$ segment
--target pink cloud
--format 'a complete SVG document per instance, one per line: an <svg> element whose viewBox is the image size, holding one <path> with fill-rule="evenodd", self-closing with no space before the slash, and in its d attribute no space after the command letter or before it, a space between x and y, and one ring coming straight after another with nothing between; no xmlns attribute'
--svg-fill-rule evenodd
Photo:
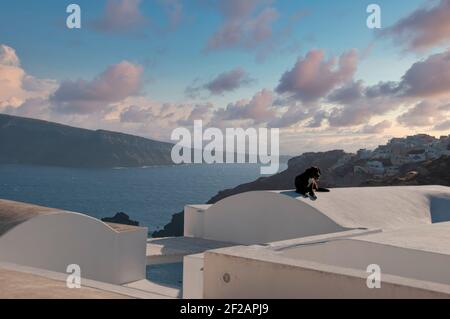
<svg viewBox="0 0 450 319"><path fill-rule="evenodd" d="M388 96L370 97L364 96L364 97L349 104L333 108L328 114L327 117L328 122L331 127L350 127L364 124L370 121L375 116L381 116L391 111L398 109L401 105L401 100Z"/></svg>
<svg viewBox="0 0 450 319"><path fill-rule="evenodd" d="M273 94L270 90L265 89L253 95L255 96L250 101L245 99L228 105L225 109L221 109L216 112L213 120L217 122L220 121L248 120L252 120L253 122L258 124L263 123L271 119L275 116L275 110L272 108L274 99Z"/></svg>
<svg viewBox="0 0 450 319"><path fill-rule="evenodd" d="M134 105L127 107L120 112L120 119L121 123L145 124L154 124L161 128L170 129L180 126L188 126L193 124L195 120L203 120L206 124L211 119L213 106L211 103L195 104L184 104L162 103L155 103L151 104L143 105L140 106Z"/></svg>
<svg viewBox="0 0 450 319"><path fill-rule="evenodd" d="M0 48L0 101L4 101L10 99L14 97L21 97L24 95L24 91L22 87L22 83L25 76L25 72L20 66L20 61L14 49L5 45L1 45Z"/></svg>
<svg viewBox="0 0 450 319"><path fill-rule="evenodd" d="M341 55L338 59L334 57L327 60L325 58L325 54L323 50L312 50L303 58L299 58L297 62L293 68L285 73L282 77L276 91L281 94L288 94L301 101L306 102L313 102L325 97L331 90L342 85L351 80L357 69L358 61L358 55L356 50L352 50Z"/></svg>
<svg viewBox="0 0 450 319"><path fill-rule="evenodd" d="M282 114L281 116L275 117L269 121L268 126L274 128L285 128L299 123L311 117L311 111L307 109L301 107L297 105L292 105L294 106L289 107L287 111Z"/></svg>
<svg viewBox="0 0 450 319"><path fill-rule="evenodd" d="M16 51L12 48L8 46L4 45L0 45L0 65L18 67L20 66L20 60L16 53Z"/></svg>
<svg viewBox="0 0 450 319"><path fill-rule="evenodd" d="M127 61L111 66L92 81L80 80L63 82L50 99L53 104L53 109L58 112L69 113L79 113L79 114L96 112L100 111L112 103L121 101L130 96L137 95L141 89L143 68L141 66L133 64Z"/></svg>
<svg viewBox="0 0 450 319"><path fill-rule="evenodd" d="M433 129L433 130L440 131L450 131L450 120L446 120L446 121L438 123Z"/></svg>
<svg viewBox="0 0 450 319"><path fill-rule="evenodd" d="M392 37L395 42L400 44L410 50L416 51L430 48L441 45L446 44L450 41L450 0L440 0L436 5L423 7L418 9L389 28L385 30L382 35Z"/></svg>
<svg viewBox="0 0 450 319"><path fill-rule="evenodd" d="M11 106L8 106L2 109L2 112L12 115L27 117L34 118L44 119L48 120L50 118L48 110L49 106L48 100L43 98L31 98L26 100L20 105L15 107Z"/></svg>
<svg viewBox="0 0 450 319"><path fill-rule="evenodd" d="M360 132L364 134L379 134L383 133L386 129L388 129L392 127L392 122L388 120L384 120L384 121L378 123L374 125L370 125L370 124L364 126Z"/></svg>
<svg viewBox="0 0 450 319"><path fill-rule="evenodd" d="M409 96L430 97L436 97L450 94L450 49L445 52L432 55L423 61L418 62L412 65L412 67L405 73L399 86L405 95Z"/></svg>
<svg viewBox="0 0 450 319"><path fill-rule="evenodd" d="M434 125L443 114L439 104L439 100L447 100L450 95L450 50L442 53L432 55L427 58L412 65L398 82L381 82L376 85L365 87L362 81L351 83L335 90L327 96L327 101L341 105L331 110L326 117L331 127L347 127L367 123L372 117L382 115L400 108L403 104L407 105L416 104L416 106L398 118L399 123L408 126L427 126Z"/></svg>
<svg viewBox="0 0 450 319"><path fill-rule="evenodd" d="M417 104L406 112L397 118L398 122L406 126L413 127L423 127L437 124L439 122L450 115L450 104L440 105L442 104L434 103L429 101L425 101Z"/></svg>
<svg viewBox="0 0 450 319"><path fill-rule="evenodd" d="M355 82L351 82L342 87L335 90L326 98L332 103L345 104L351 103L363 97L364 87L363 81L359 81Z"/></svg>
<svg viewBox="0 0 450 319"><path fill-rule="evenodd" d="M94 28L99 31L112 33L119 32L129 32L134 31L148 22L147 18L141 13L140 8L141 0L107 0L106 8L103 16L98 20L93 23Z"/></svg>
<svg viewBox="0 0 450 319"><path fill-rule="evenodd" d="M120 114L120 121L123 123L143 123L149 120L153 115L152 110L150 109L141 108L141 107L134 105L132 105L123 110Z"/></svg>
<svg viewBox="0 0 450 319"><path fill-rule="evenodd" d="M248 76L247 72L241 68L237 68L227 72L225 72L219 75L214 79L205 85L205 88L208 89L211 94L218 95L225 93L223 92L228 92L233 91L239 88L243 85L247 84L252 81Z"/></svg>
<svg viewBox="0 0 450 319"><path fill-rule="evenodd" d="M44 79L39 79L28 74L21 66L20 60L14 49L5 45L0 45L0 106L17 106L21 104L28 98L39 98L48 96L55 87L56 85L55 81Z"/></svg>
<svg viewBox="0 0 450 319"><path fill-rule="evenodd" d="M224 18L224 22L220 27L210 38L206 48L208 51L234 48L240 48L251 49L256 48L271 39L273 34L273 23L279 18L279 13L275 8L266 6L270 1L247 0L245 1L239 0L219 0L219 11Z"/></svg>
<svg viewBox="0 0 450 319"><path fill-rule="evenodd" d="M238 67L229 71L221 73L214 78L210 81L204 84L200 84L202 80L196 79L191 85L186 88L185 92L188 97L195 99L197 98L205 91L213 95L222 95L227 92L232 92L255 81L248 74L243 68Z"/></svg>

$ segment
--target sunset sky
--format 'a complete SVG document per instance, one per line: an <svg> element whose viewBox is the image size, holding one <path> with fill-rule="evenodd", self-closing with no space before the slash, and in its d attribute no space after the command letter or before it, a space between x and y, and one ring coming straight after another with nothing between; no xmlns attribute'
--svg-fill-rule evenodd
<svg viewBox="0 0 450 319"><path fill-rule="evenodd" d="M40 1L17 0L0 2L0 112L15 115L48 120L85 128L114 130L167 141L174 127L191 127L194 120L202 119L207 126L223 128L232 127L268 127L281 129L281 153L293 155L308 151L339 149L354 151L360 148L371 148L395 136L399 137L417 133L426 133L437 136L450 134L450 0L315 0L105 0ZM66 27L66 8L71 2L80 5L82 12L82 29L72 31ZM379 31L366 27L367 6L374 2L381 7L382 27Z"/></svg>

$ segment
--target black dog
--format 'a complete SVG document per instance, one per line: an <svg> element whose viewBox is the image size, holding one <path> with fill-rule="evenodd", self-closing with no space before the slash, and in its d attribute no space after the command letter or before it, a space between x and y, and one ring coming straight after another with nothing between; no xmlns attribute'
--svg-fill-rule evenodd
<svg viewBox="0 0 450 319"><path fill-rule="evenodd" d="M315 191L322 192L329 192L329 190L324 188L319 188L318 183L320 179L321 174L321 170L317 167L312 167L307 169L304 173L296 177L295 182L296 192L304 196L308 196L315 201L318 197L315 195Z"/></svg>

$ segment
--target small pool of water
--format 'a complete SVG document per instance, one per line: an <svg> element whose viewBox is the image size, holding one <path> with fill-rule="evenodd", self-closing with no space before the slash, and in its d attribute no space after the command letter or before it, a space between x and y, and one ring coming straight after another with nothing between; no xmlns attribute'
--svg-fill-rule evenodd
<svg viewBox="0 0 450 319"><path fill-rule="evenodd" d="M165 286L177 288L182 288L183 272L183 263L178 263L174 264L155 265L147 266L146 275L147 279L152 282Z"/></svg>

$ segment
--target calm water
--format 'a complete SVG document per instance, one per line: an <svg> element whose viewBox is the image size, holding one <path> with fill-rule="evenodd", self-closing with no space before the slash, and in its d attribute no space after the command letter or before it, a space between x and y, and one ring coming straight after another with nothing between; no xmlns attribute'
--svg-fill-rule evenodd
<svg viewBox="0 0 450 319"><path fill-rule="evenodd" d="M97 218L109 217L120 211L126 212L133 220L137 220L151 231L161 228L171 219L172 214L181 211L186 204L195 204L204 203L221 190L234 187L240 184L252 181L260 177L260 166L252 164L242 164L223 165L193 165L122 169L74 169L47 167L0 165L0 198L13 200L85 213ZM281 164L281 170L287 168Z"/></svg>

